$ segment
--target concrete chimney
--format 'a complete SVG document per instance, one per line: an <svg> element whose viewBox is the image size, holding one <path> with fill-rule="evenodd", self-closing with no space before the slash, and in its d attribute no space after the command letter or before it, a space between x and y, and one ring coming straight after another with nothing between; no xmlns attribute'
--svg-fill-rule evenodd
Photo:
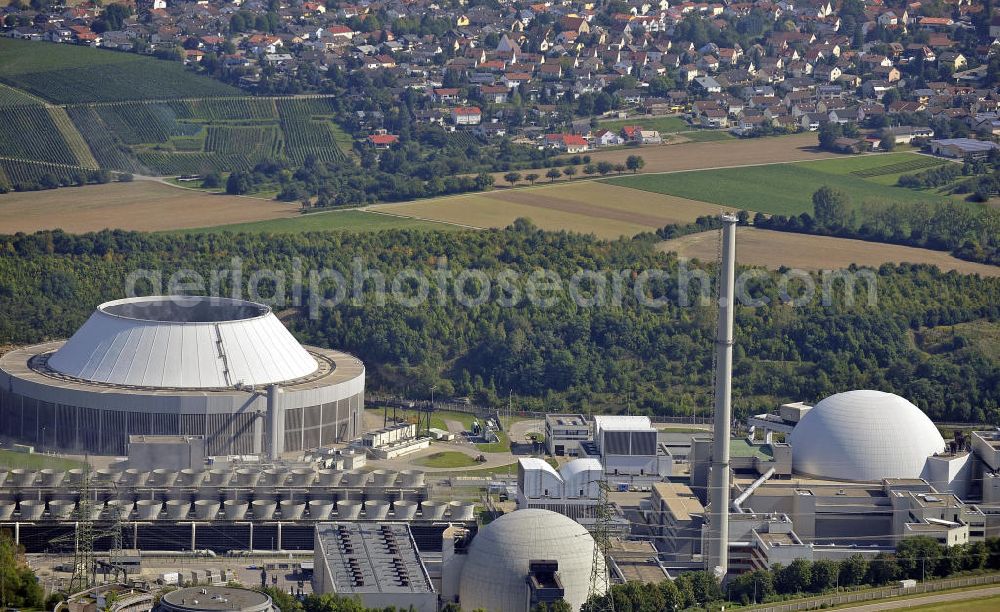
<svg viewBox="0 0 1000 612"><path fill-rule="evenodd" d="M708 557L708 569L715 572L720 578L724 578L728 568L730 438L733 330L734 324L734 309L736 242L735 238L737 222L736 216L725 213L722 217L722 244L720 276L718 323L716 342L716 371L714 415L714 432L711 479L709 484L710 522Z"/></svg>

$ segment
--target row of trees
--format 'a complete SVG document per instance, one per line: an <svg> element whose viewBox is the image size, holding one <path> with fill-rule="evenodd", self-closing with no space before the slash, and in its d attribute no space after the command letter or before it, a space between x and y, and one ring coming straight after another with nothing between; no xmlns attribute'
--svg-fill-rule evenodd
<svg viewBox="0 0 1000 612"><path fill-rule="evenodd" d="M620 175L628 170L636 174L645 164L644 159L637 155L629 155L624 163L614 163L607 161L601 161L596 164L587 163L582 170L583 174L590 176L597 174L604 176L614 172ZM579 173L575 166L570 165L562 168L550 168L544 175L551 183L563 176L570 180ZM533 185L543 176L538 173L527 173L523 175L519 172L508 172L502 178L513 186L523 179Z"/></svg>
<svg viewBox="0 0 1000 612"><path fill-rule="evenodd" d="M656 252L654 239L603 241L577 234L541 231L523 219L507 230L472 232L391 231L366 233L155 235L121 232L72 235L56 232L0 237L0 295L19 299L0 299L0 343L25 343L70 336L100 301L121 297L129 273L138 269L158 271L164 283L138 286L140 293L163 293L170 276L180 269L194 270L207 279L220 267L220 254L241 260L244 297L247 280L255 270L267 269L287 276L283 300L272 301L277 309L293 306L290 284L296 260L304 270L336 270L345 277L347 291L341 300L309 312L309 299L336 298L337 286L332 282L306 288L295 331L304 342L351 351L369 364L370 387L411 396L457 395L499 405L513 392L518 406L528 410L616 410L627 393L640 414L688 415L711 406L711 370L715 317L711 299L702 299L697 274L714 277L715 267L689 262L682 266L673 255ZM874 272L878 303L868 303L867 281L859 279L850 304L839 280L828 306L818 296L797 307L784 307L780 272L762 274L747 285L752 296L769 299L769 307L740 307L736 314L738 342L734 350L734 407L739 418L783 400L814 400L851 388L876 388L906 396L932 417L956 421L1000 422L1000 370L995 359L973 347L927 354L914 347L909 334L922 328L978 321L993 325L1000 316L1000 279L945 273L928 266L886 264ZM459 302L455 282L439 281L437 270L446 264L454 279L467 269L482 272L490 282L483 303ZM394 298L391 283L405 269L428 278L428 299L414 308ZM530 274L542 268L560 277L550 302L528 300ZM579 296L604 295L591 305L581 305L569 291L569 282L583 267L605 278L603 293L588 280L579 284ZM372 279L354 301L354 263L384 275L385 301L373 291L379 283ZM656 271L663 278L649 277L641 294L663 299L659 304L642 305L635 294L643 271ZM501 273L514 275L515 307L505 306L509 291L499 280ZM232 280L224 276L219 292L232 293ZM614 278L623 279L619 299L615 298ZM261 287L261 298L270 299L269 286ZM810 281L823 287L818 273ZM475 294L474 281L464 291Z"/></svg>
<svg viewBox="0 0 1000 612"><path fill-rule="evenodd" d="M116 179L123 182L129 182L133 180L133 175L127 173L115 175L105 170L86 171L81 169L58 175L50 172L43 173L36 180L18 181L12 184L9 190L20 192L25 191L34 191L54 189L61 187L82 186L89 184L104 184ZM0 193L8 192L7 188L0 184Z"/></svg>
<svg viewBox="0 0 1000 612"><path fill-rule="evenodd" d="M992 538L982 542L946 547L927 537L916 537L902 540L894 553L881 553L870 559L857 553L842 561L826 560L797 560L786 566L778 564L769 569L756 570L733 577L723 590L711 575L703 572L682 575L675 581L656 584L631 582L613 586L609 595L591 598L584 607L583 611L607 609L607 599L612 598L616 612L639 612L659 610L676 610L726 601L743 605L778 601L804 595L825 593L866 586L878 587L906 578L922 580L1000 569L1000 539Z"/></svg>
<svg viewBox="0 0 1000 612"><path fill-rule="evenodd" d="M991 208L949 201L939 204L868 201L863 207L855 207L847 193L824 185L813 194L813 216L806 213L789 217L782 215L767 216L759 213L754 217L754 225L766 229L830 235L949 251L956 256L967 260L1000 265L1000 211Z"/></svg>

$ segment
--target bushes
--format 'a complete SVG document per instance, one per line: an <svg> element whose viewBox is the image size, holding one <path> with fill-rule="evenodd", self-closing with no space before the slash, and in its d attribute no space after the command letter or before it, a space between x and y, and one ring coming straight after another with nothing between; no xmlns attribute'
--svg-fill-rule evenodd
<svg viewBox="0 0 1000 612"><path fill-rule="evenodd" d="M948 163L919 173L901 175L897 180L897 184L902 187L917 189L936 188L950 183L962 175L962 168L955 164Z"/></svg>

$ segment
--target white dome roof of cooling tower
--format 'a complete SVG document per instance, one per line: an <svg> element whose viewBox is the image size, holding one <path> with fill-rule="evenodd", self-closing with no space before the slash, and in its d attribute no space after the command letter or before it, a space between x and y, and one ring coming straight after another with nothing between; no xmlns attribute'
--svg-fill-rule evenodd
<svg viewBox="0 0 1000 612"><path fill-rule="evenodd" d="M318 370L318 363L295 339L267 306L253 302L223 298L164 296L121 299L102 304L65 344L48 359L48 368L65 375L97 383L158 388L223 388L244 385L263 385L302 378Z"/></svg>
<svg viewBox="0 0 1000 612"><path fill-rule="evenodd" d="M929 455L945 451L945 442L933 423L921 410L905 399L893 394L870 390L856 390L833 395L822 400L806 414L791 433L794 472L827 478L852 481L876 481L886 478L920 478Z"/></svg>
<svg viewBox="0 0 1000 612"><path fill-rule="evenodd" d="M588 596L595 542L586 528L568 517L551 511L539 509L522 509L502 516L482 528L472 541L461 575L459 594L460 604L464 610L485 609L494 612L522 612L528 600L527 578L530 560L557 560L558 574L565 590L565 600L577 611Z"/></svg>

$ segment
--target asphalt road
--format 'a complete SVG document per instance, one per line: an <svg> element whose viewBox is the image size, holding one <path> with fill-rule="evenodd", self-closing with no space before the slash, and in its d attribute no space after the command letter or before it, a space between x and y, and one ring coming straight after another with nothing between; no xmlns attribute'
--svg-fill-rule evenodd
<svg viewBox="0 0 1000 612"><path fill-rule="evenodd" d="M949 603L959 601L986 598L984 597L1000 596L1000 585L986 588L933 595L928 595L912 598L878 602L843 608L857 612L872 612L886 610L904 609L941 603Z"/></svg>

